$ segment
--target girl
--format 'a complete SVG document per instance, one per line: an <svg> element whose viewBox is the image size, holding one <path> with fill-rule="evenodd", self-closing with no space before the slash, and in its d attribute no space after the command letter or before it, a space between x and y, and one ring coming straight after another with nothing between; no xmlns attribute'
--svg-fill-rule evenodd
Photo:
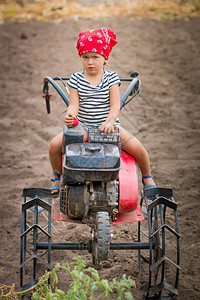
<svg viewBox="0 0 200 300"><path fill-rule="evenodd" d="M85 31L80 33L77 43L77 47L83 68L82 70L73 74L68 82L70 93L68 110L64 120L65 124L69 127L73 126L78 120L84 130L84 141L87 141L88 133L88 126L96 124L101 132L111 133L115 130L113 125L120 124L118 118L120 110L119 78L115 72L108 71L104 67L112 49L117 43L116 36L112 30L104 28ZM149 157L147 152L139 141L132 135L119 125L118 125L121 138L121 148L133 156L136 160L141 170L144 189L156 187L150 169ZM53 182L59 183L61 171L62 171L61 158L63 133L60 133L51 141L49 151L50 160L54 175ZM59 195L59 184L54 184L51 188L52 197Z"/></svg>

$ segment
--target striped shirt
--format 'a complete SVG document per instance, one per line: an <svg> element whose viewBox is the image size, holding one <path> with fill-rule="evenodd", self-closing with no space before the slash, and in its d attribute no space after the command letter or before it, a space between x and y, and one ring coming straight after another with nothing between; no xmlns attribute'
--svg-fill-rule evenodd
<svg viewBox="0 0 200 300"><path fill-rule="evenodd" d="M116 84L120 84L120 80L117 74L114 72L104 69L104 72L101 83L93 87L85 77L82 70L73 74L68 82L68 86L78 91L79 97L79 111L77 117L80 122L81 123L86 126L94 125L98 126L105 122L108 116L110 109L110 98L109 91L112 86Z"/></svg>

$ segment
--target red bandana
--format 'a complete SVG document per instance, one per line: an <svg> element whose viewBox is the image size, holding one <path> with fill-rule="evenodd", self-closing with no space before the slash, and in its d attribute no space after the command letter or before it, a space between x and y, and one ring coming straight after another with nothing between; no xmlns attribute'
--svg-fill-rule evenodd
<svg viewBox="0 0 200 300"><path fill-rule="evenodd" d="M103 55L108 61L109 55L113 47L117 44L116 37L116 36L112 30L104 28L99 28L101 29L94 29L85 31L80 33L78 39L76 48L78 49L78 53L80 57L83 53L90 52L95 52Z"/></svg>

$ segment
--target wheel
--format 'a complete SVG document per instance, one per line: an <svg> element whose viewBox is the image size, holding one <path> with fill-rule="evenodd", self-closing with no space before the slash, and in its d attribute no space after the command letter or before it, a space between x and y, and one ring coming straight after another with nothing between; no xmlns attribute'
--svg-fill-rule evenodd
<svg viewBox="0 0 200 300"><path fill-rule="evenodd" d="M166 299L172 299L173 295L178 295L178 289L177 291L179 272L179 260L180 256L179 241L180 236L179 233L177 213L177 205L174 201L171 189L155 188L145 193L144 199L146 207L144 210L148 217L148 225L149 233L145 235L149 238L149 256L146 260L149 264L149 282L148 286L147 299L155 299L155 297L170 297ZM145 233L140 229L139 240L141 237L140 233ZM139 255L143 258L143 257L139 251Z"/></svg>
<svg viewBox="0 0 200 300"><path fill-rule="evenodd" d="M109 256L110 244L110 238L111 240L110 231L110 222L109 213L107 212L99 212L96 214L96 218L95 227L93 232L92 247L92 251L93 265L94 263L96 269L100 268L99 267L100 261L102 261L107 260Z"/></svg>
<svg viewBox="0 0 200 300"><path fill-rule="evenodd" d="M50 271L51 249L51 193L50 189L34 188L25 189L23 191L22 205L21 224L21 233L20 237L21 241L20 248L20 288L25 291L38 282L38 278L47 270ZM38 250L37 246L39 239L44 239L48 243L47 251ZM39 264L40 268L37 268Z"/></svg>
<svg viewBox="0 0 200 300"><path fill-rule="evenodd" d="M161 235L165 234L164 233L159 231L159 216L161 216L162 212L163 211L159 212L157 208L158 207L154 208L153 213L152 221L151 222L153 226L152 231L152 233L154 233L152 237L152 242L155 246L150 253L150 260L152 261L152 265L156 264L161 258L162 256L163 251L165 247L165 243L162 248L161 239ZM158 276L160 268L160 265L156 266L158 267L155 267L154 271L152 272L154 285L156 285L157 284ZM165 238L163 241L165 242Z"/></svg>

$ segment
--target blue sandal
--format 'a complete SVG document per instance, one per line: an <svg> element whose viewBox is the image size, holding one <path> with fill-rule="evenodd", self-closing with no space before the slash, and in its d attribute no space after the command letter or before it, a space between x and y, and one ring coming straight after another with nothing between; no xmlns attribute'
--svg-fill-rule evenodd
<svg viewBox="0 0 200 300"><path fill-rule="evenodd" d="M149 178L153 178L153 176L151 175L146 175L148 176L143 176L142 179L143 185L144 183L144 188L143 189L145 190L157 187L158 186L151 184L153 185L145 185L144 180L145 179Z"/></svg>
<svg viewBox="0 0 200 300"><path fill-rule="evenodd" d="M50 190L52 191L56 190L54 191L58 190L57 191L56 193L51 193L51 195L54 199L55 198L59 196L60 189L60 185L58 184L54 184L56 185L51 186ZM61 176L59 172L55 170L56 171L53 171L54 176L58 176L53 179L51 179L52 182L59 181L60 181L60 176Z"/></svg>

